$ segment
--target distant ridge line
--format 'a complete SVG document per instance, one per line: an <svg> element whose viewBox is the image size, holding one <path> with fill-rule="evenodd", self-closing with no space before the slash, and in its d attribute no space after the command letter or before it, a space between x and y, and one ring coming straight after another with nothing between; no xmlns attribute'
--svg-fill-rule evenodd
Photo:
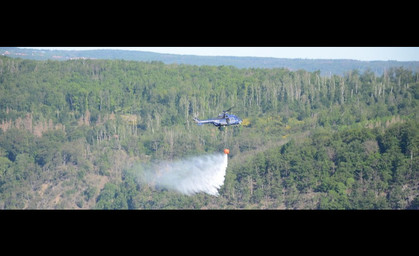
<svg viewBox="0 0 419 256"><path fill-rule="evenodd" d="M387 69L401 67L415 72L419 72L419 61L398 61L394 60L384 61L366 61L347 59L313 59L291 58L259 57L214 56L183 55L177 54L146 52L148 51L120 50L108 49L86 50L45 50L14 47L0 47L0 55L16 58L39 60L61 60L59 61L78 59L118 59L130 61L160 61L166 64L175 64L221 66L233 66L237 68L286 68L292 71L301 70L305 70L311 72L320 71L321 76L338 75L343 75L348 72L356 69L362 73L369 70L380 77Z"/></svg>

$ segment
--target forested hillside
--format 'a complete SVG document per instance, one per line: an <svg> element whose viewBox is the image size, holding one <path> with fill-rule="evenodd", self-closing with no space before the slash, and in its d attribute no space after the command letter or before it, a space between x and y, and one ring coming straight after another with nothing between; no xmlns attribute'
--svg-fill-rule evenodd
<svg viewBox="0 0 419 256"><path fill-rule="evenodd" d="M419 71L419 61L397 61L393 60L385 61L363 61L347 59L301 59L279 58L257 57L212 56L207 56L168 54L142 51L124 50L112 50L108 49L96 50L47 50L29 49L14 47L0 47L0 55L11 57L39 60L48 60L91 59L115 59L133 61L158 61L167 64L208 65L206 66L233 66L237 68L286 68L290 70L298 70L302 69L310 72L319 71L321 76L339 75L343 75L349 70L357 69L361 72L368 70L372 71L376 75L380 76L385 72L391 68L403 67L406 70Z"/></svg>
<svg viewBox="0 0 419 256"><path fill-rule="evenodd" d="M100 60L36 61L0 56L0 208L10 209L79 208L115 209L226 209L248 208L297 209L417 209L419 205L419 106L419 74L403 68L390 68L380 77L369 71L348 70L343 76L321 76L320 72L292 71L283 68L263 69L248 68L241 69L230 66L199 66L116 60ZM201 193L191 196L138 184L130 171L135 164L164 159L170 161L187 156L220 151L227 146L231 151L225 182L218 197ZM192 117L208 118L216 116L223 110L235 105L233 112L243 119L242 126L221 132L213 126L195 126Z"/></svg>

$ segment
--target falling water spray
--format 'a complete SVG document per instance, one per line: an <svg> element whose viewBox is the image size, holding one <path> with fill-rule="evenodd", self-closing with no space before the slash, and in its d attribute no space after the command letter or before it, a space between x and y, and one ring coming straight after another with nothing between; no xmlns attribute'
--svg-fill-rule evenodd
<svg viewBox="0 0 419 256"><path fill-rule="evenodd" d="M218 190L224 183L226 171L228 163L228 158L229 150L225 148L224 154L220 153L208 154L200 156L195 156L173 161L165 161L155 162L150 164L137 166L135 168L139 182L155 187L157 189L166 189L179 192L186 195L191 195L202 192L215 196L219 195Z"/></svg>

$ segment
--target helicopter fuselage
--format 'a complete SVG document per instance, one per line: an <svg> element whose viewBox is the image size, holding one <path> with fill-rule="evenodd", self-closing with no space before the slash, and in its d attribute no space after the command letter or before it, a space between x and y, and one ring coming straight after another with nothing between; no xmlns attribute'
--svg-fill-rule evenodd
<svg viewBox="0 0 419 256"><path fill-rule="evenodd" d="M215 118L203 120L200 120L196 118L194 118L194 120L198 125L209 124L213 124L213 125L218 127L225 126L238 125L242 123L242 120L238 117L234 115L229 114L225 114L223 118L223 116Z"/></svg>

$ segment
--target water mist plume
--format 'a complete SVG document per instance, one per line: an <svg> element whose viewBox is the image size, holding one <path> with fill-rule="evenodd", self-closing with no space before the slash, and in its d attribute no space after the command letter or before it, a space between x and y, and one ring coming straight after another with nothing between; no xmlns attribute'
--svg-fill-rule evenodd
<svg viewBox="0 0 419 256"><path fill-rule="evenodd" d="M157 162L146 165L142 165L135 167L138 179L139 182L153 186L158 189L163 189L163 188L176 191L186 195L191 195L196 193L203 192L211 195L218 196L218 189L223 185L225 177L228 161L228 155L226 154L216 153L207 155L191 157L174 161L165 161Z"/></svg>

